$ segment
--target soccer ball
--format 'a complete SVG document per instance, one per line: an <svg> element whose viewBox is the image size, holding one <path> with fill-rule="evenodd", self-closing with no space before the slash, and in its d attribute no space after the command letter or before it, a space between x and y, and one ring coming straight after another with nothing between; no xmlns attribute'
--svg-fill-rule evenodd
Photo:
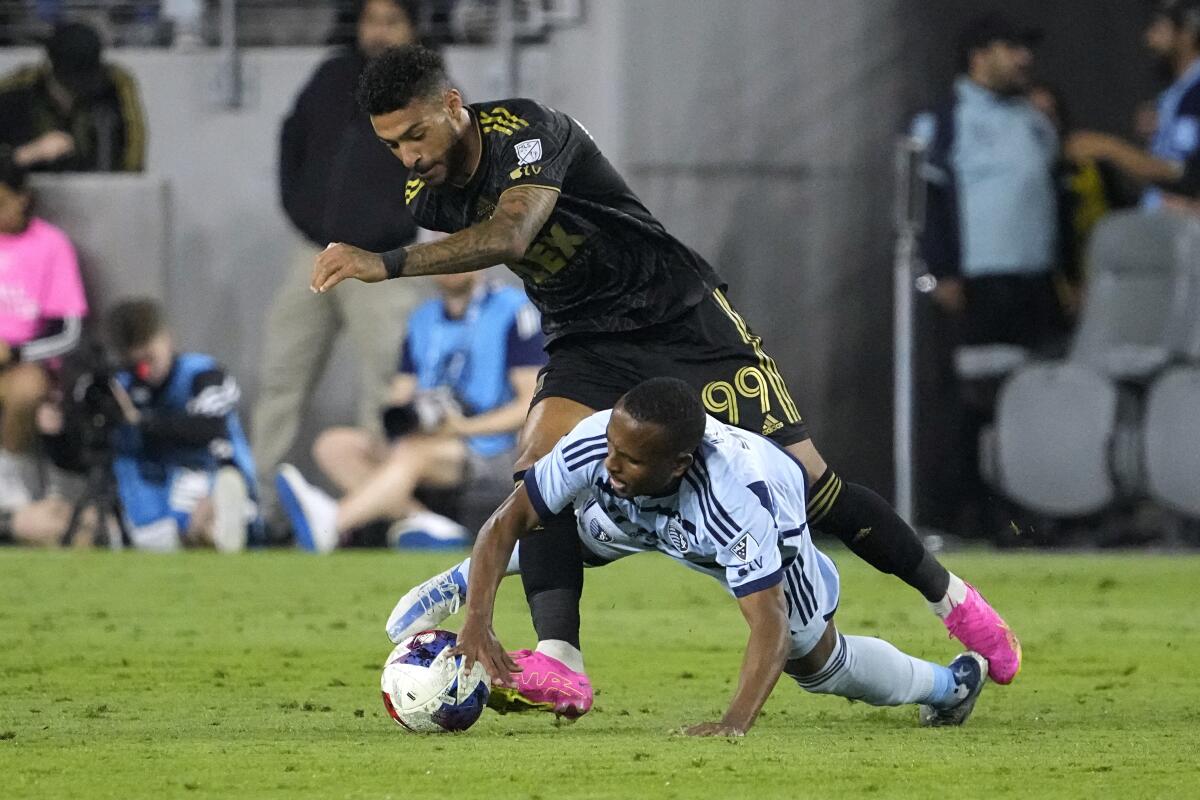
<svg viewBox="0 0 1200 800"><path fill-rule="evenodd" d="M488 676L477 662L469 672L463 669L463 656L452 656L449 651L456 643L456 634L442 630L430 630L418 633L397 645L386 661L381 679L382 698L389 715L401 726L412 732L425 733L452 732L466 730L479 718L488 700L490 692Z"/></svg>

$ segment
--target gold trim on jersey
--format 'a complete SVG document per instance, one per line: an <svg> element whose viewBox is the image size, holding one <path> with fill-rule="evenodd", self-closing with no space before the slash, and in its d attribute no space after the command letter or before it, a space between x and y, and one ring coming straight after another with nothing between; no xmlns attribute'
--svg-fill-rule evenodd
<svg viewBox="0 0 1200 800"><path fill-rule="evenodd" d="M413 201L421 190L426 184L425 180L418 178L407 180L405 188L405 199L406 205L411 205Z"/></svg>
<svg viewBox="0 0 1200 800"><path fill-rule="evenodd" d="M716 289L712 294L724 312L735 324L743 341L751 346L757 356L761 367L782 405L782 409L789 423L798 423L801 417L787 389L786 384L773 359L763 351L761 338L750 331L745 321L731 305L720 290Z"/></svg>
<svg viewBox="0 0 1200 800"><path fill-rule="evenodd" d="M479 121L485 134L495 131L507 135L511 135L517 131L529 125L528 121L516 116L503 107L497 106L488 111L479 111Z"/></svg>
<svg viewBox="0 0 1200 800"><path fill-rule="evenodd" d="M108 66L108 73L117 91L122 115L125 122L125 145L122 162L124 171L140 171L144 170L146 134L142 110L135 81L132 76L120 67Z"/></svg>
<svg viewBox="0 0 1200 800"><path fill-rule="evenodd" d="M31 86L35 84L43 73L42 68L35 66L24 66L5 76L0 79L0 92L6 92Z"/></svg>

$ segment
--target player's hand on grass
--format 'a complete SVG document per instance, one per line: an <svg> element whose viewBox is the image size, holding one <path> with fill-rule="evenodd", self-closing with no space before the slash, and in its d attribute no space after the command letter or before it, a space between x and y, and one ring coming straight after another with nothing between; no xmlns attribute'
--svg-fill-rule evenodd
<svg viewBox="0 0 1200 800"><path fill-rule="evenodd" d="M464 669L469 672L474 663L479 663L490 678L493 685L516 686L510 674L521 670L502 647L491 626L473 624L468 618L457 638L457 645L454 649L454 653L464 655Z"/></svg>
<svg viewBox="0 0 1200 800"><path fill-rule="evenodd" d="M747 731L739 727L722 722L706 722L686 727L682 731L685 735L699 737L743 737Z"/></svg>
<svg viewBox="0 0 1200 800"><path fill-rule="evenodd" d="M332 243L318 255L315 261L309 288L314 292L320 293L326 292L344 280L354 278L367 283L379 282L388 278L383 260L379 255L350 245L339 243Z"/></svg>

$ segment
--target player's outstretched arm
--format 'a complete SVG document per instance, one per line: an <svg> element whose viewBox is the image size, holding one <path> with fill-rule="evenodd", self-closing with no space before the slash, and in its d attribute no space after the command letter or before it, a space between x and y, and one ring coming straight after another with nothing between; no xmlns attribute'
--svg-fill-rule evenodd
<svg viewBox="0 0 1200 800"><path fill-rule="evenodd" d="M519 670L497 639L492 626L496 593L517 540L533 529L540 521L522 482L510 495L482 527L472 550L464 626L458 636L457 652L465 655L465 667L469 670L473 663L479 662L495 684L512 685L511 672Z"/></svg>
<svg viewBox="0 0 1200 800"><path fill-rule="evenodd" d="M558 191L545 187L521 185L502 192L492 217L436 241L413 245L382 254L376 254L345 244L333 243L317 256L309 287L316 292L326 292L344 280L352 278L371 283L391 278L468 272L518 260L524 255L557 204Z"/></svg>
<svg viewBox="0 0 1200 800"><path fill-rule="evenodd" d="M788 655L790 643L785 599L781 583L738 599L739 605L750 628L750 636L743 662L736 692L728 710L720 722L701 723L687 728L684 733L695 736L740 736L745 734L753 724L782 673Z"/></svg>

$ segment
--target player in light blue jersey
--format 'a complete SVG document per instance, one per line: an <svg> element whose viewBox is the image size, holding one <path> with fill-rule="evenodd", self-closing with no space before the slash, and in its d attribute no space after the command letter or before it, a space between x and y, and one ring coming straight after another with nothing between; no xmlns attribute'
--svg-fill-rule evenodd
<svg viewBox="0 0 1200 800"><path fill-rule="evenodd" d="M394 640L443 619L466 597L467 615L458 643L468 662L479 661L494 680L493 705L502 710L528 707L531 697L570 717L585 713L582 664L570 664L543 651L520 654L523 670L502 649L491 628L495 592L502 577L520 567L512 558L518 537L536 535L540 520L574 507L586 561L597 566L634 553L656 551L721 581L737 600L751 631L737 691L723 719L686 729L692 735L742 735L750 728L781 674L787 673L809 692L838 695L876 705L921 704L921 721L928 725L962 724L970 714L988 673L986 659L968 651L946 667L905 655L882 639L840 635L832 621L839 601L839 576L832 562L812 544L805 515L807 478L800 463L767 439L709 418L695 390L678 379L658 378L642 383L621 398L615 409L588 416L525 474L525 479L481 530L470 563L468 595L465 562L405 597L388 623Z"/></svg>

